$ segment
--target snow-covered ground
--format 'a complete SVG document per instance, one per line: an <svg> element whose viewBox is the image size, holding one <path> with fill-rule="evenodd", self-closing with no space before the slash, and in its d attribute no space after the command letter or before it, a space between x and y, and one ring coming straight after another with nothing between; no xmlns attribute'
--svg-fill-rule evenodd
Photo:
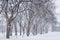
<svg viewBox="0 0 60 40"><path fill-rule="evenodd" d="M48 32L50 33L39 35L41 34L39 34L35 36L31 35L28 37L26 35L22 36L24 35L20 36L18 35L16 36L14 35L9 38L11 39L6 39L5 34L0 33L0 40L60 40L60 32Z"/></svg>

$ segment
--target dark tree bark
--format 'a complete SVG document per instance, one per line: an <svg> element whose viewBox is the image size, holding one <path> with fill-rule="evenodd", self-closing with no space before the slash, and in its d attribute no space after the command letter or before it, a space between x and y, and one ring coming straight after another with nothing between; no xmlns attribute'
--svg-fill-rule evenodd
<svg viewBox="0 0 60 40"><path fill-rule="evenodd" d="M10 30L11 24L9 22L7 25L6 37L7 38L9 38L10 32L11 28Z"/></svg>

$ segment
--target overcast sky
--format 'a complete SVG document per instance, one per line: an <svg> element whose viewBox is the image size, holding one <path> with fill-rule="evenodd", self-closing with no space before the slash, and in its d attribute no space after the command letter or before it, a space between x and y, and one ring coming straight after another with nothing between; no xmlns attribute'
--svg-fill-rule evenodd
<svg viewBox="0 0 60 40"><path fill-rule="evenodd" d="M56 15L57 18L57 21L60 22L60 0L53 0L55 1L56 9L57 10L55 10L57 14L56 13L57 17Z"/></svg>

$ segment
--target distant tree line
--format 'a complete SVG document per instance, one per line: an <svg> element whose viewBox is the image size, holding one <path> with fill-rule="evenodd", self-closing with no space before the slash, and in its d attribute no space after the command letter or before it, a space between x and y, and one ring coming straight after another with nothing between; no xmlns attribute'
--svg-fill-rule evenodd
<svg viewBox="0 0 60 40"><path fill-rule="evenodd" d="M1 4L0 5L0 14L4 15L4 17L6 20L6 38L10 38L8 37L11 36L13 32L13 27L15 30L15 35L17 35L17 31L18 33L17 28L20 28L20 36L22 33L25 34L25 32L28 37L31 32L33 35L37 35L38 33L43 34L44 33L48 33L48 29L51 25L52 29L53 32L55 30L56 22L57 22L54 14L55 12L54 11L55 7L53 2L52 1L54 0L0 0ZM19 24L19 27L17 27L17 24Z"/></svg>

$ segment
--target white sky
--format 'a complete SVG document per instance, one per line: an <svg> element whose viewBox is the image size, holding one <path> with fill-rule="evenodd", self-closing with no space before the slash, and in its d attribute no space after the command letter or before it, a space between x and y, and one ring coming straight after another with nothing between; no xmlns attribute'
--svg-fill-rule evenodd
<svg viewBox="0 0 60 40"><path fill-rule="evenodd" d="M56 5L56 11L57 15L56 13L57 17L58 22L60 22L60 0L54 0Z"/></svg>

